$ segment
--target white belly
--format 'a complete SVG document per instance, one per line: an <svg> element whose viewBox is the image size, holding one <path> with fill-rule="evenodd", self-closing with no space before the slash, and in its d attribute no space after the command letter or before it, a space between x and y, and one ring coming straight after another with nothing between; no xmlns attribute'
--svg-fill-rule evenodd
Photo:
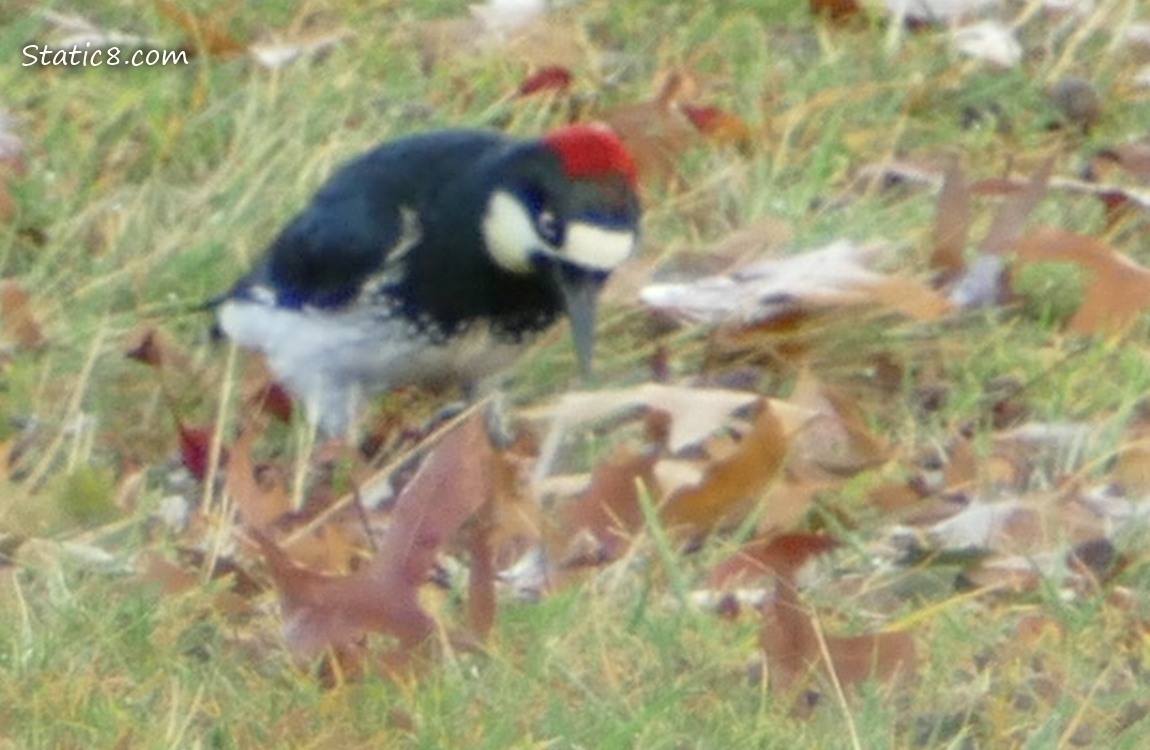
<svg viewBox="0 0 1150 750"><path fill-rule="evenodd" d="M312 309L292 310L248 300L227 300L219 309L220 328L238 345L263 352L274 375L306 406L310 419L329 435L346 435L365 396L408 384L447 384L455 382L469 386L507 367L519 356L525 344L494 335L489 324L476 321L461 334L439 345L420 333L416 327L402 319L382 320L370 310L322 311Z"/></svg>

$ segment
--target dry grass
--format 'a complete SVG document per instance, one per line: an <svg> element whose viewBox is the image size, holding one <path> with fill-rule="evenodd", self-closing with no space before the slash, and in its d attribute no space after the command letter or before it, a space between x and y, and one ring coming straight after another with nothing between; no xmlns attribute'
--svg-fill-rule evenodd
<svg viewBox="0 0 1150 750"><path fill-rule="evenodd" d="M20 469L0 482L0 719L0 748L141 747L683 748L849 746L845 710L862 748L1142 747L1150 731L1144 669L1147 568L1134 539L1121 540L1133 559L1121 582L1135 599L1116 608L1101 594L1066 601L1055 587L1025 596L975 600L953 592L954 568L877 572L867 549L891 524L861 502L875 475L861 477L810 519L851 540L809 593L838 632L912 620L925 658L913 692L868 686L842 706L829 698L806 720L747 677L756 653L756 621L725 621L677 604L673 580L696 583L727 548L722 540L695 556L672 561L643 545L631 565L529 605L505 605L486 656L458 656L416 683L373 681L329 691L297 671L281 648L270 594L232 612L223 582L209 582L177 595L159 595L134 576L146 553L179 545L155 520L166 496L199 493L180 472L171 420L154 374L122 356L136 329L160 325L187 359L170 387L190 423L214 424L225 388L225 349L209 343L205 317L184 311L227 286L337 163L391 134L445 125L484 125L532 133L564 119L565 108L511 98L527 67L502 50L442 58L427 71L416 33L426 19L461 12L463 3L443 2L415 11L396 3L261 3L230 12L237 34L346 28L356 33L322 58L271 72L242 60L198 60L181 69L24 69L16 52L6 54L0 80L27 151L28 172L14 187L21 212L0 231L0 275L24 285L49 345L0 351L0 449L21 454ZM959 154L976 177L1028 169L1051 155L1071 174L1097 149L1145 134L1150 95L1132 83L1139 64L1130 47L1114 42L1141 11L1133 0L1097 2L1097 25L1064 26L1032 19L1021 32L1030 54L1018 70L1002 72L951 55L942 33L909 34L878 24L839 29L815 24L801 3L727 4L587 1L571 11L602 69L576 64L578 100L599 111L653 97L662 74L684 68L697 78L699 100L737 114L761 136L746 152L711 144L681 154L679 187L649 189L644 254L653 265L705 265L708 244L762 216L786 222L798 249L841 238L894 240L924 269L935 204L926 190L851 188L858 167L909 154ZM929 327L854 320L827 324L813 365L825 380L851 387L884 437L907 449L935 447L964 424L977 440L990 434L989 388L1005 379L1028 384L1019 400L1036 420L1082 419L1120 431L1150 387L1143 329L1119 342L1081 343L1057 333L1057 313L1038 305L1018 315L975 314ZM643 381L654 342L667 348L674 373L694 375L708 354L702 330L662 332L622 292L603 318L603 383ZM1067 73L1090 79L1101 93L1105 115L1089 134L1047 128L1058 116L1043 87ZM557 333L518 371L513 393L525 403L565 386L572 370L568 342ZM152 7L102 0L74 9L99 24L178 44L183 33ZM1042 219L1094 235L1106 229L1101 208L1079 196L1056 194L1041 206ZM49 41L50 31L25 0L0 12L0 50ZM908 380L899 396L879 395L868 367L880 353L903 364ZM1121 250L1146 263L1150 250L1143 224L1110 235ZM916 385L945 382L949 396L940 410L921 410ZM758 386L771 394L788 393L796 372L765 369ZM223 4L191 3L203 17L227 17ZM885 589L908 608L891 617L880 595ZM275 450L293 450L286 433Z"/></svg>

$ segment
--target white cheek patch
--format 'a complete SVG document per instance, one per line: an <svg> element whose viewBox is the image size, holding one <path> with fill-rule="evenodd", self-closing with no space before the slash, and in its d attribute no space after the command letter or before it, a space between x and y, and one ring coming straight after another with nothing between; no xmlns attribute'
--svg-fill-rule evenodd
<svg viewBox="0 0 1150 750"><path fill-rule="evenodd" d="M614 230L591 224L575 221L568 225L565 243L559 252L559 256L575 264L586 268L607 271L613 270L626 260L633 252L636 240L636 232L629 230Z"/></svg>
<svg viewBox="0 0 1150 750"><path fill-rule="evenodd" d="M487 247L492 257L500 266L509 271L523 273L531 271L530 253L542 244L531 217L522 203L504 191L496 191L491 197L482 225L482 229Z"/></svg>

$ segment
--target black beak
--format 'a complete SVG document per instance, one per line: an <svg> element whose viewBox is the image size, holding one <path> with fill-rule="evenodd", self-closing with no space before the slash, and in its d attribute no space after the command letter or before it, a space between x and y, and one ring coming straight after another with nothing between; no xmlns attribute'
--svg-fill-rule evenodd
<svg viewBox="0 0 1150 750"><path fill-rule="evenodd" d="M588 269L553 258L551 265L556 282L562 294L566 312L569 319L575 348L581 372L584 378L589 378L592 373L595 337L595 326L598 295L607 277L606 272Z"/></svg>

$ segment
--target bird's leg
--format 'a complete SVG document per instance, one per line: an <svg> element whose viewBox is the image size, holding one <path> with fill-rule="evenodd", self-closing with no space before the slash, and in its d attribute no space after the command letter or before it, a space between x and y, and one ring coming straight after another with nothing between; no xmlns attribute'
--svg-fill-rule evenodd
<svg viewBox="0 0 1150 750"><path fill-rule="evenodd" d="M489 438L495 447L501 449L508 449L515 440L515 433L504 393L500 390L492 393L486 411L486 425Z"/></svg>

